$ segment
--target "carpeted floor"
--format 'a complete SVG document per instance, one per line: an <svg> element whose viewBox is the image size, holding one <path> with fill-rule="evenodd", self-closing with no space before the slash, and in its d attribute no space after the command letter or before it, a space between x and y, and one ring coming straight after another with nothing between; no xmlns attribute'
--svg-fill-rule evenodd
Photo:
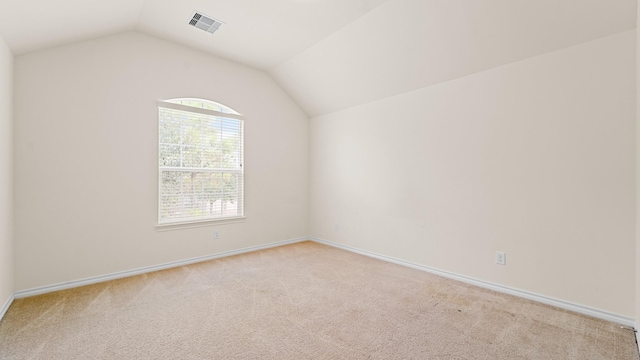
<svg viewBox="0 0 640 360"><path fill-rule="evenodd" d="M411 269L310 242L276 248L14 301L0 325L0 359L362 359L638 359L633 332L617 325L522 299L485 290Z"/></svg>

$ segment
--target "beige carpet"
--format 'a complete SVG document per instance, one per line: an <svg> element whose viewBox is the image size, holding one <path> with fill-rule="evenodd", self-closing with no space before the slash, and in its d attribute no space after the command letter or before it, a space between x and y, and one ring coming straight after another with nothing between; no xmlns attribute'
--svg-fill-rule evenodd
<svg viewBox="0 0 640 360"><path fill-rule="evenodd" d="M521 299L481 289L421 272L310 242L276 248L24 299L16 300L0 324L0 359L354 359L638 359L633 332L614 324Z"/></svg>

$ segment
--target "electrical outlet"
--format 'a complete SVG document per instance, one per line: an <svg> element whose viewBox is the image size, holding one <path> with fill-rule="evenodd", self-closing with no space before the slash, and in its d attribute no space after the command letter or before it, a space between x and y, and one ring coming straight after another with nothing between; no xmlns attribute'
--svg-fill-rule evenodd
<svg viewBox="0 0 640 360"><path fill-rule="evenodd" d="M333 227L334 231L338 231L339 229L339 223L337 222L336 221L333 225Z"/></svg>
<svg viewBox="0 0 640 360"><path fill-rule="evenodd" d="M506 265L506 253L504 252L496 252L495 260L497 265Z"/></svg>
<svg viewBox="0 0 640 360"><path fill-rule="evenodd" d="M214 230L214 239L218 239L220 238L220 234L219 230Z"/></svg>

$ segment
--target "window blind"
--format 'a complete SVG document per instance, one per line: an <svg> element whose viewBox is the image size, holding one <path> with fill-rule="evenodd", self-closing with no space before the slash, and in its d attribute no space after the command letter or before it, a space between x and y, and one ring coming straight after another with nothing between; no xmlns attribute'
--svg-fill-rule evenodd
<svg viewBox="0 0 640 360"><path fill-rule="evenodd" d="M186 223L214 219L223 219L243 216L244 184L243 152L244 144L244 122L241 115L234 113L216 103L190 99L171 102L158 102L159 122L159 165L158 224Z"/></svg>

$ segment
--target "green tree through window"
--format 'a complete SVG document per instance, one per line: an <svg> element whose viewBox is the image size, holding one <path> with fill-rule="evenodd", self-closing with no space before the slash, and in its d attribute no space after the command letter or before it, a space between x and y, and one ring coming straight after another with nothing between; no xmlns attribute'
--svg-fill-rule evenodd
<svg viewBox="0 0 640 360"><path fill-rule="evenodd" d="M243 158L244 126L243 117L228 107L211 101L196 99L175 99L159 102L159 193L158 224L180 223L239 217L243 216L243 199L244 177Z"/></svg>

